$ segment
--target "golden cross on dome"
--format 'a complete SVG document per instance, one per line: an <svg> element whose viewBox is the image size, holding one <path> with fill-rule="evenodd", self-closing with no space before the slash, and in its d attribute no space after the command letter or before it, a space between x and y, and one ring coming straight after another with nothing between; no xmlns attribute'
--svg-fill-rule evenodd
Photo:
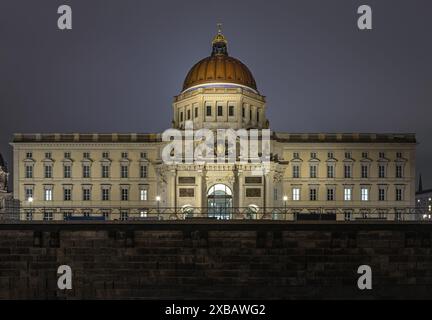
<svg viewBox="0 0 432 320"><path fill-rule="evenodd" d="M222 23L218 23L217 26L218 30L218 34L221 35L222 33Z"/></svg>

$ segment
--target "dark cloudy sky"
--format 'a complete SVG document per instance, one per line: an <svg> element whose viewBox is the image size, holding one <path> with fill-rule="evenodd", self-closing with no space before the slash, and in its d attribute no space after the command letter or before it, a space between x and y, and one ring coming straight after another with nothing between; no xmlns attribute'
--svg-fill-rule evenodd
<svg viewBox="0 0 432 320"><path fill-rule="evenodd" d="M326 0L265 0L185 0L181 1L103 0L0 0L0 150L11 164L10 141L14 132L159 132L170 126L172 97L180 91L186 73L196 61L208 55L216 23L221 21L229 44L229 52L249 66L255 76L260 92L267 96L270 123L273 130L292 132L416 132L419 143L417 157L418 172L422 172L425 186L432 187L432 128L431 123L432 107L432 0ZM357 30L357 6L368 3L373 9L373 31L366 32ZM57 30L57 7L62 4L70 4L73 11L73 31Z"/></svg>

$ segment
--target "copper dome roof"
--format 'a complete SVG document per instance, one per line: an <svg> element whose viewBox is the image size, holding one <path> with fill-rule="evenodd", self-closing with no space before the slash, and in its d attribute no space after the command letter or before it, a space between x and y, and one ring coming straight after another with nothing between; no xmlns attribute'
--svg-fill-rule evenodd
<svg viewBox="0 0 432 320"><path fill-rule="evenodd" d="M255 80L251 72L246 65L237 59L229 56L227 50L227 42L219 29L219 31L213 40L213 50L211 56L205 58L201 60L192 67L185 78L183 86L183 91L195 86L203 84L220 83L227 83L236 84L248 87L256 91L257 88Z"/></svg>

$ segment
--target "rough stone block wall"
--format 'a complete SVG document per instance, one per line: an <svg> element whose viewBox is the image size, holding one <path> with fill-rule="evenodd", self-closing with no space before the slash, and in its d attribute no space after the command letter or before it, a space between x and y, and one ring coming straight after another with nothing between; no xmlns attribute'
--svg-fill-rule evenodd
<svg viewBox="0 0 432 320"><path fill-rule="evenodd" d="M432 292L432 258L431 245L432 225L409 223L352 224L338 223L288 223L254 222L190 223L186 222L169 223L65 224L52 223L42 224L0 224L0 299L236 299L348 299L430 299ZM61 291L57 287L57 267L64 264L69 265L73 272L73 289ZM359 290L357 286L357 268L364 263L372 268L372 290Z"/></svg>

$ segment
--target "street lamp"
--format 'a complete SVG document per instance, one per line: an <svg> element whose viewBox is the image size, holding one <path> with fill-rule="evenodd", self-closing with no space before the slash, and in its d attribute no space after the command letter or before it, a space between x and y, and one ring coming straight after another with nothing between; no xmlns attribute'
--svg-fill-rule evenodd
<svg viewBox="0 0 432 320"><path fill-rule="evenodd" d="M285 211L285 215L287 212L287 206L288 196L284 195L286 196L283 196L284 205Z"/></svg>
<svg viewBox="0 0 432 320"><path fill-rule="evenodd" d="M158 219L160 219L160 204L161 198L158 194L158 196L156 196L157 207Z"/></svg>

